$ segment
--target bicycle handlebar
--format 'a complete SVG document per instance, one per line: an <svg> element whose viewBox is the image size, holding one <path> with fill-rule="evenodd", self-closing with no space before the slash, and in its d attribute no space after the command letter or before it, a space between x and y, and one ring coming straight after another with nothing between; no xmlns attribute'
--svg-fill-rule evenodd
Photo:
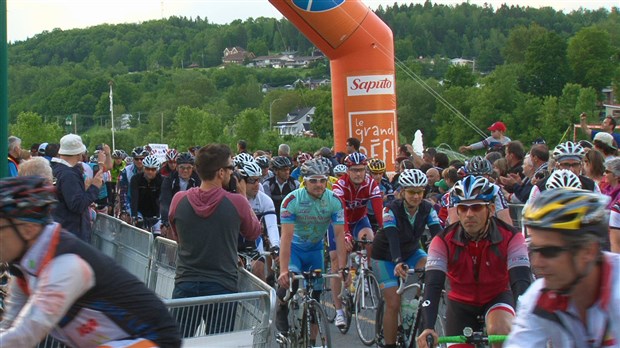
<svg viewBox="0 0 620 348"><path fill-rule="evenodd" d="M302 274L296 274L292 272L289 272L289 287L283 300L285 302L289 301L293 294L293 280L313 280L321 278L339 278L339 273L331 274L325 274L320 270L315 270L313 271L302 272Z"/></svg>
<svg viewBox="0 0 620 348"><path fill-rule="evenodd" d="M507 339L508 335L490 335L486 336L482 335L478 336L469 336L459 335L457 336L447 336L439 337L438 344L451 343L464 343L471 344L482 343L487 344L502 343Z"/></svg>
<svg viewBox="0 0 620 348"><path fill-rule="evenodd" d="M407 286L406 287L406 282L409 274L420 274L424 273L425 269L409 269L407 265L406 264L402 265L407 269L407 276L405 277L401 277L401 280L398 288L396 292L397 292L398 295L401 295L404 291Z"/></svg>

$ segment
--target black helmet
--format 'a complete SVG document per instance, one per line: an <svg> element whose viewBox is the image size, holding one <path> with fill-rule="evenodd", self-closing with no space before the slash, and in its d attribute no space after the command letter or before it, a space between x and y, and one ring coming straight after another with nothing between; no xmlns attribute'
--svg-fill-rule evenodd
<svg viewBox="0 0 620 348"><path fill-rule="evenodd" d="M194 157L188 152L184 152L180 154L179 154L177 158L177 164L194 164Z"/></svg>
<svg viewBox="0 0 620 348"><path fill-rule="evenodd" d="M38 223L44 224L51 221L51 210L57 202L55 186L46 184L45 178L38 176L22 176L18 177L5 178L0 180L0 217L7 219L13 218Z"/></svg>
<svg viewBox="0 0 620 348"><path fill-rule="evenodd" d="M142 147L140 146L136 147L135 147L132 152L132 157L145 157L149 155L149 152Z"/></svg>
<svg viewBox="0 0 620 348"><path fill-rule="evenodd" d="M288 157L282 156L277 156L272 159L271 163L273 168L276 169L288 168L292 167L292 163L290 159Z"/></svg>
<svg viewBox="0 0 620 348"><path fill-rule="evenodd" d="M265 168L269 168L270 160L268 156L263 155L255 158L255 162L263 169Z"/></svg>
<svg viewBox="0 0 620 348"><path fill-rule="evenodd" d="M480 156L474 156L467 162L466 167L467 174L476 176L485 175L489 175L493 173L493 167L490 161Z"/></svg>

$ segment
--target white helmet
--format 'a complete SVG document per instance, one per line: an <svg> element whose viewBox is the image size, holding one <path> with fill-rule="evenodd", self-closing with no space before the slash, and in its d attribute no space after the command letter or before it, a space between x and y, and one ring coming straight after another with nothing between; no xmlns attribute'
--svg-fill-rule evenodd
<svg viewBox="0 0 620 348"><path fill-rule="evenodd" d="M339 176L347 173L347 166L343 164L339 164L334 167L333 171L335 175Z"/></svg>
<svg viewBox="0 0 620 348"><path fill-rule="evenodd" d="M572 141L567 141L556 146L553 152L553 158L557 161L564 159L566 157L574 157L579 160L582 160L585 155L585 151L583 147L577 143L573 143Z"/></svg>
<svg viewBox="0 0 620 348"><path fill-rule="evenodd" d="M241 164L241 168L239 169L239 173L244 177L261 177L262 175L262 171L261 167L255 162L254 161L250 162L244 162Z"/></svg>
<svg viewBox="0 0 620 348"><path fill-rule="evenodd" d="M404 188L409 187L426 187L428 184L428 180L425 174L421 171L417 169L406 169L399 175L398 180L399 185Z"/></svg>
<svg viewBox="0 0 620 348"><path fill-rule="evenodd" d="M146 168L154 168L158 169L159 167L159 160L156 156L152 155L147 155L143 160L143 166Z"/></svg>
<svg viewBox="0 0 620 348"><path fill-rule="evenodd" d="M582 187L579 177L571 171L564 169L556 170L551 174L546 183L544 187L548 190L550 189L561 188L574 188L581 189Z"/></svg>

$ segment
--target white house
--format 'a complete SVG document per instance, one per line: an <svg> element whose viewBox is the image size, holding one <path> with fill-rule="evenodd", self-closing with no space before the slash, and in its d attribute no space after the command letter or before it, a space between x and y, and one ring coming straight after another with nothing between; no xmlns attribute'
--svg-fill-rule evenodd
<svg viewBox="0 0 620 348"><path fill-rule="evenodd" d="M276 128L280 135L291 135L302 136L306 132L310 131L310 123L312 122L316 107L305 107L307 108L298 109L294 111L287 114L285 121L277 122Z"/></svg>

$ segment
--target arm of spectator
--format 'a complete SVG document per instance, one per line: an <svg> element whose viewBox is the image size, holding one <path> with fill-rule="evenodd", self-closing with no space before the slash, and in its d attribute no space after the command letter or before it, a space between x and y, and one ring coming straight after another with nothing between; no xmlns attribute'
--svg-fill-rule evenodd
<svg viewBox="0 0 620 348"><path fill-rule="evenodd" d="M75 213L83 213L98 197L100 188L93 184L86 189L84 189L84 185L82 177L76 173L67 173L67 175L63 175L63 180L57 187L62 193L66 205L69 210ZM100 185L103 183L99 180Z"/></svg>
<svg viewBox="0 0 620 348"><path fill-rule="evenodd" d="M588 126L587 123L587 114L585 113L581 113L580 116L580 125L584 133L591 139L592 131Z"/></svg>
<svg viewBox="0 0 620 348"><path fill-rule="evenodd" d="M105 155L105 157L103 161L105 166L105 170L109 170L113 168L113 160L111 154L111 150L108 144L103 144L103 151Z"/></svg>

